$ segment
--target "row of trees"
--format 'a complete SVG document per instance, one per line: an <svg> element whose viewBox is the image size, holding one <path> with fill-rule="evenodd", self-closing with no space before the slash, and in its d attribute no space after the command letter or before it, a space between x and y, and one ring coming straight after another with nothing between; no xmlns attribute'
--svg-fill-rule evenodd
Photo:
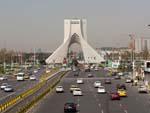
<svg viewBox="0 0 150 113"><path fill-rule="evenodd" d="M136 59L149 60L150 58L150 52L146 50L144 51L143 51L139 53L135 53L134 50L131 54L131 51L125 51L121 53L119 51L115 53L108 54L104 57L106 57L106 59L117 60L120 58L123 60L131 60L133 56L135 60Z"/></svg>
<svg viewBox="0 0 150 113"><path fill-rule="evenodd" d="M21 52L16 51L12 50L9 50L5 48L1 48L3 49L0 49L0 64L3 64L5 62L7 64L11 64L12 62L14 63L18 63L31 62L35 59L34 58L39 60L39 62L45 61L45 59L51 54L47 53L40 52L36 53L30 52L31 53Z"/></svg>

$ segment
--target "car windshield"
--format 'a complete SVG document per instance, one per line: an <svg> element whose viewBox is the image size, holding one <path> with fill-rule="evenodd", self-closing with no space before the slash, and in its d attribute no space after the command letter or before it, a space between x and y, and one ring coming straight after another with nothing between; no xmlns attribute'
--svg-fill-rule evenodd
<svg viewBox="0 0 150 113"><path fill-rule="evenodd" d="M57 86L57 88L62 88L62 86Z"/></svg>
<svg viewBox="0 0 150 113"><path fill-rule="evenodd" d="M8 85L7 84L6 88L12 88L12 86Z"/></svg>
<svg viewBox="0 0 150 113"><path fill-rule="evenodd" d="M102 86L100 87L98 88L100 89L104 89L104 87Z"/></svg>

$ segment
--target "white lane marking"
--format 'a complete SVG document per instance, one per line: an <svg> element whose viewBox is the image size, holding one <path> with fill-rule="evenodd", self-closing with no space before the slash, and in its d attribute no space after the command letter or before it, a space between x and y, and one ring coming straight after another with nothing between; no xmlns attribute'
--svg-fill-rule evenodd
<svg viewBox="0 0 150 113"><path fill-rule="evenodd" d="M103 109L102 108L101 113L104 113Z"/></svg>
<svg viewBox="0 0 150 113"><path fill-rule="evenodd" d="M120 104L120 107L122 107L122 104Z"/></svg>
<svg viewBox="0 0 150 113"><path fill-rule="evenodd" d="M128 111L126 110L123 111L126 113L128 113Z"/></svg>
<svg viewBox="0 0 150 113"><path fill-rule="evenodd" d="M101 107L101 104L99 104L99 107Z"/></svg>
<svg viewBox="0 0 150 113"><path fill-rule="evenodd" d="M16 93L17 92L14 92L10 94L1 98L0 97L0 101Z"/></svg>

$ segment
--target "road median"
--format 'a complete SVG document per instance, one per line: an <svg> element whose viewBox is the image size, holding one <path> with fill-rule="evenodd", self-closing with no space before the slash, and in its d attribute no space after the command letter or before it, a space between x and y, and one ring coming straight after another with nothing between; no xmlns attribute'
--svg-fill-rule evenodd
<svg viewBox="0 0 150 113"><path fill-rule="evenodd" d="M36 85L30 89L13 98L4 103L0 105L0 112L5 113L15 113L19 112L18 109L20 110L20 109L25 107L22 107L27 105L25 104L28 102L24 103L23 101L27 101L28 100L30 103L31 101L31 100L36 98L36 100L34 100L34 102L38 100L38 98L44 97L41 95L45 95L43 94L46 93L46 90L48 91L50 91L50 87L48 90L45 86L48 86L46 85L48 80L53 76L59 72L60 74L65 72L60 72L57 70L53 70L55 71L50 71L52 72L45 74L47 75L43 75L43 78L45 79L40 80L40 82ZM57 78L56 80L54 79L52 84L50 86L58 82L58 80L61 80ZM40 90L44 87L47 89L45 90L41 90L43 91ZM22 106L18 107L20 106L17 106L21 103L22 103ZM15 106L16 110L17 111L11 109L14 109ZM29 101L28 99L29 97L30 99ZM35 94L38 93L37 95ZM33 95L35 96L32 96Z"/></svg>

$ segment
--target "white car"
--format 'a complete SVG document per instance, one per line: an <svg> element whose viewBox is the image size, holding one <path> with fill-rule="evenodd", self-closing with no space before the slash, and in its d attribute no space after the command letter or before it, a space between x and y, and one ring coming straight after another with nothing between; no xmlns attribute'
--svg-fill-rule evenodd
<svg viewBox="0 0 150 113"><path fill-rule="evenodd" d="M3 80L7 80L7 77L5 76L0 76L0 80L3 81Z"/></svg>
<svg viewBox="0 0 150 113"><path fill-rule="evenodd" d="M126 82L125 80L126 83L131 83L132 81L132 79L130 78L126 78Z"/></svg>
<svg viewBox="0 0 150 113"><path fill-rule="evenodd" d="M46 70L46 73L50 73L50 70Z"/></svg>
<svg viewBox="0 0 150 113"><path fill-rule="evenodd" d="M99 88L98 86L97 93L106 93L105 87L104 86L100 86Z"/></svg>
<svg viewBox="0 0 150 113"><path fill-rule="evenodd" d="M138 92L141 93L148 93L148 90L146 86L145 85L141 85L138 89Z"/></svg>
<svg viewBox="0 0 150 113"><path fill-rule="evenodd" d="M118 73L119 76L123 76L123 73L121 72Z"/></svg>
<svg viewBox="0 0 150 113"><path fill-rule="evenodd" d="M63 86L58 86L57 85L56 90L57 93L64 92Z"/></svg>
<svg viewBox="0 0 150 113"><path fill-rule="evenodd" d="M6 83L2 83L2 86L1 84L0 88L3 89L9 84Z"/></svg>
<svg viewBox="0 0 150 113"><path fill-rule="evenodd" d="M5 92L12 92L13 90L12 86L11 85L7 85L4 89Z"/></svg>
<svg viewBox="0 0 150 113"><path fill-rule="evenodd" d="M80 88L75 90L74 89L73 94L75 96L82 96L83 95L81 89Z"/></svg>
<svg viewBox="0 0 150 113"><path fill-rule="evenodd" d="M83 79L77 79L77 84L83 84Z"/></svg>
<svg viewBox="0 0 150 113"><path fill-rule="evenodd" d="M31 80L36 80L36 76L34 75L32 75L28 78Z"/></svg>
<svg viewBox="0 0 150 113"><path fill-rule="evenodd" d="M96 68L93 70L98 71L99 70L98 67L94 67Z"/></svg>
<svg viewBox="0 0 150 113"><path fill-rule="evenodd" d="M38 71L39 70L34 70L34 73L37 73Z"/></svg>
<svg viewBox="0 0 150 113"><path fill-rule="evenodd" d="M97 88L101 86L101 82L99 81L95 81L94 83L94 87Z"/></svg>

